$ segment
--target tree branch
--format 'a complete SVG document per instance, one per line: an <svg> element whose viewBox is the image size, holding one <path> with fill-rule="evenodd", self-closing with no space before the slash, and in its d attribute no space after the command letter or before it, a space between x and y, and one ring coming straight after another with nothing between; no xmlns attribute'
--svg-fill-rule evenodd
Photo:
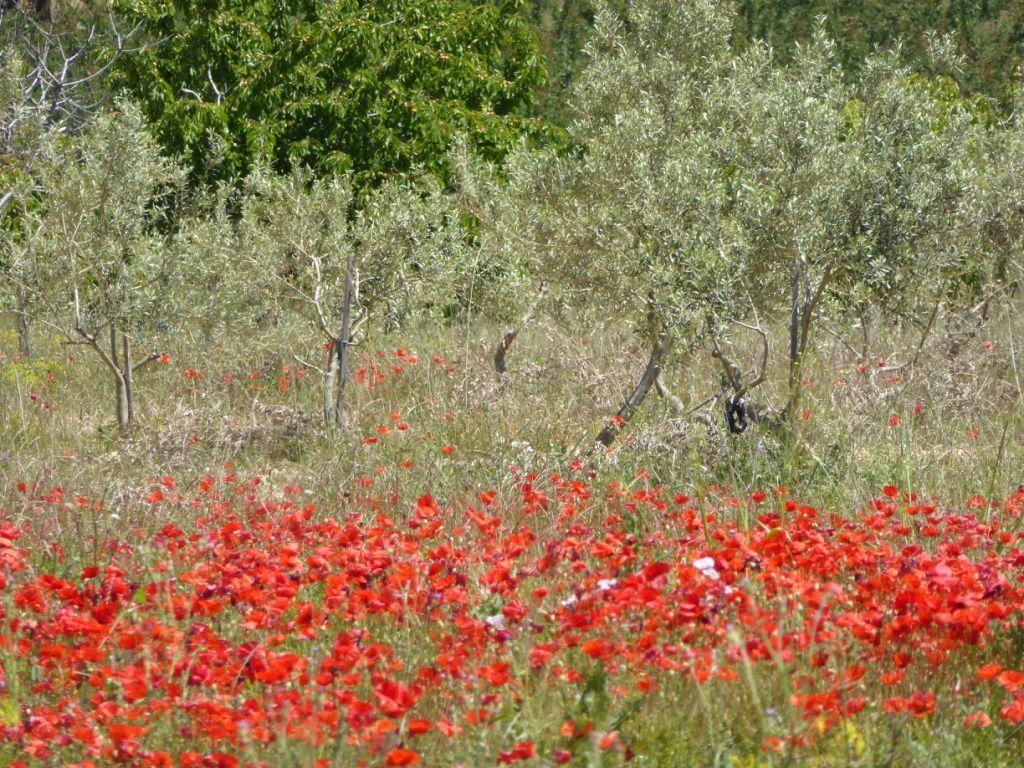
<svg viewBox="0 0 1024 768"><path fill-rule="evenodd" d="M79 334L87 345L93 348L116 378L123 379L123 375L112 358L106 353L98 342L95 335L91 335L83 329L81 321L80 302L78 288L74 288L75 332Z"/></svg>
<svg viewBox="0 0 1024 768"><path fill-rule="evenodd" d="M131 370L133 373L160 359L164 353L162 352L154 352L132 366Z"/></svg>
<svg viewBox="0 0 1024 768"><path fill-rule="evenodd" d="M13 200L15 195L14 190L11 190L4 195L0 200L0 220L1 222L7 208Z"/></svg>

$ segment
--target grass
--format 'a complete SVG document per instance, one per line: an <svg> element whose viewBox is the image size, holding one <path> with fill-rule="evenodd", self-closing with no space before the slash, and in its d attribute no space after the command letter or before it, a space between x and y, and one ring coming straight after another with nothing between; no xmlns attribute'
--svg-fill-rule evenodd
<svg viewBox="0 0 1024 768"><path fill-rule="evenodd" d="M32 362L13 362L14 338L6 332L7 357L0 372L7 395L0 410L0 434L9 457L0 467L7 484L50 474L93 493L97 482L132 485L155 473L210 467L232 460L239 469L347 486L355 477L383 466L389 483L415 492L440 480L457 487L489 486L511 464L556 470L568 457L589 450L589 441L620 402L642 367L642 356L622 329L595 328L588 334L543 325L525 331L512 352L510 378L500 383L488 363L494 329L423 329L362 350L361 365L377 364L386 382L352 387L349 436L326 435L318 426L319 382L315 370L297 379L298 364L289 351L302 346L299 334L282 334L279 354L266 353L255 361L226 341L209 349L188 343L173 353L171 365L148 369L139 379L140 426L126 441L116 437L112 427L113 392L99 365L79 349L73 363L52 343ZM809 364L799 442L791 451L760 434L727 435L716 403L686 419L678 419L669 404L653 394L614 451L597 459L601 473L629 480L637 469L648 472L652 481L693 488L721 483L743 493L779 483L812 491L814 500L839 507L859 506L887 483L939 493L951 503L1005 489L1016 481L1011 468L1021 466L1021 400L1012 352L1013 329L1004 323L990 328L954 360L945 358L939 338L915 368L890 374L858 371L859 360L825 336ZM673 364L663 378L685 402L697 404L717 388L718 374L709 358ZM775 353L768 386L754 392L753 399L781 404L785 379L783 354ZM362 444L380 426L390 425L392 412L416 426L405 439ZM874 350L871 362L896 360L914 341L895 338L888 349ZM438 450L447 443L457 447L457 459L438 460ZM405 364L394 349L411 350L418 362ZM758 350L750 348L734 355L753 362ZM202 380L183 377L188 368L202 373ZM287 376L287 391L278 391L279 376ZM415 463L409 471L396 468L403 460ZM893 415L901 419L898 427L886 426Z"/></svg>
<svg viewBox="0 0 1024 768"><path fill-rule="evenodd" d="M292 354L309 346L295 328L265 333L258 358L237 339L225 337L208 346L187 339L170 348L171 363L147 369L138 379L139 425L124 438L113 431L113 391L96 361L45 338L36 339L37 359L16 360L14 333L0 329L0 510L19 531L29 567L11 578L15 586L43 573L74 582L86 567L130 560L138 604L188 637L196 615L159 607L145 588L163 582L168 555L155 544L166 525L206 532L214 507L186 501L202 497L203 478L214 476L228 499L236 486L240 518L261 542L263 503L315 508L313 521L347 520L369 536L384 514L407 526L422 495L431 493L444 513L437 546L466 546L468 615L479 624L509 603L514 594L473 584L518 546L513 537L529 532L521 547L542 557L542 544L580 535L598 548L604 536L633 541L645 558L675 557L680 522L648 498L693 497L692 546L710 547L721 529L759 536L758 513L743 499L780 489L825 513L855 518L890 485L951 510L971 508L990 522L1002 517L998 508L977 501L1007 498L1024 480L1024 409L1018 367L1024 324L1012 313L994 320L953 355L937 333L913 368L881 371L914 349L914 333L876 328L870 359L858 360L845 341L821 336L810 360L797 437L785 443L768 433L727 434L717 403L681 418L668 401L653 395L610 452L592 452L591 440L628 391L645 362L625 329L541 321L522 332L510 356L510 375L499 381L489 363L495 327L414 328L358 347L356 384L349 389L349 434L330 434L319 427L319 376ZM999 722L1005 694L983 702L995 725L964 729L962 720L978 703L968 684L979 664L997 659L1007 668L1019 667L1022 633L1006 626L979 647L963 648L963 663L910 667L899 691L934 690L948 703L924 718L892 715L877 703L890 693L873 665L859 684L872 703L855 718L827 719L794 702L802 680L817 673L810 653L753 660L740 652L757 633L741 624L729 624L712 652L715 668L728 668L735 679L699 679L667 668L650 691L636 692L643 676L567 647L562 678L529 675L534 637L516 635L497 651L480 645L481 661L506 657L522 687L495 702L487 687L430 693L420 707L434 722L483 707L491 723L445 739L436 729L414 741L422 765L476 766L518 761L512 745L530 742L537 756L521 758L525 765L546 765L564 749L579 766L783 766L1015 765L1021 745L1019 727ZM442 619L405 602L401 620L373 614L330 619L332 633L361 628L393 648L388 668L397 679L451 650L452 636ZM280 724L270 740L236 738L228 751L244 763L276 765L383 765L399 744L389 735L379 750L338 738L312 748ZM48 699L41 674L23 656L8 653L0 720L9 728ZM700 355L673 363L663 380L686 405L702 402L719 384L713 359ZM179 714L152 725L144 746L180 757L189 750L216 752ZM495 534L477 538L459 512L494 490ZM812 606L784 607L778 594L744 582L752 597L774 606L795 633L814 619ZM268 647L303 657L314 669L330 654L327 646L282 633ZM240 647L255 636L226 608L208 620L219 641ZM757 402L781 403L786 375L782 353L771 357L769 383L752 395ZM520 580L570 594L576 577L572 564ZM607 636L621 642L643 634L643 617L627 612ZM523 477L560 502L533 513L523 500ZM300 602L321 606L331 588L316 582L290 598L289 621ZM567 499L553 475L579 478L594 492L591 501ZM200 646L185 642L173 660L154 657L147 663L200 665ZM739 362L756 360L756 341L737 336L731 355ZM0 754L45 765L52 757L28 757L11 734ZM857 663L866 652L845 644L828 668ZM578 560L580 573L598 573L607 564L591 552ZM6 616L31 615L5 591ZM267 695L254 680L237 692L239 697ZM143 760L107 750L93 761ZM351 689L366 696L374 684L368 676ZM579 504L580 519L563 520L566 505ZM910 541L935 554L934 540ZM169 500L144 501L160 487ZM765 749L776 738L785 748Z"/></svg>

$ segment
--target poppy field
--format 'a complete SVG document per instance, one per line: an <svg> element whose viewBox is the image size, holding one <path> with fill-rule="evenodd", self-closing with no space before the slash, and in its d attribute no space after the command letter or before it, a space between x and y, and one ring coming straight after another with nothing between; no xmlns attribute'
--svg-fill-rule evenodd
<svg viewBox="0 0 1024 768"><path fill-rule="evenodd" d="M945 509L888 487L862 512L847 518L801 504L783 491L710 499L702 505L659 488L594 488L584 471L565 476L519 478L517 499L482 493L474 503L450 509L426 494L409 508L367 495L329 512L302 502L298 486L270 494L257 477L207 476L186 492L170 476L159 479L142 504L191 510L189 531L169 523L148 537L139 530L103 543L104 558L69 579L31 568L15 526L2 530L6 632L4 741L21 751L20 764L275 765L285 760L308 765L531 764L620 764L647 747L644 722L662 707L696 709L690 716L722 717L721 700L775 705L717 725L751 752L751 764L833 748L838 739L859 760L869 749L858 723L885 718L913 730L915 720L956 720L959 728L1008 730L1024 721L1024 669L1002 666L1019 635L1024 598L1020 525L1024 490L997 504L976 498L966 510ZM42 516L74 514L92 500L24 490ZM537 719L548 707L560 717Z"/></svg>
<svg viewBox="0 0 1024 768"><path fill-rule="evenodd" d="M1020 1L868 4L722 0L0 0L0 768L503 768L1016 768L1024 762L1024 71Z"/></svg>
<svg viewBox="0 0 1024 768"><path fill-rule="evenodd" d="M923 487L969 461L964 451L933 475L908 472L906 456L929 465L925 427L951 429L979 461L998 455L984 443L999 431L985 421L965 428L951 416L961 406L924 397L935 377L879 382L837 358L828 384L809 387L807 422L828 421L829 407L846 408L851 474L864 484L835 486L841 464L832 462L830 487L812 458L776 455L761 436L721 434L728 456L690 457L686 468L657 448L666 415L654 410L614 451L573 451L572 435L589 416L583 406L565 408L563 421L531 413L472 373L457 349L423 354L411 345L364 352L352 374L359 429L343 456L334 454L285 409L317 394L303 368L284 361L269 370L215 369L171 356L144 380L181 423L204 418L170 439L174 423L111 444L102 431L62 437L57 425L92 418L60 380L77 360L54 361L46 371L7 357L4 372L22 393L19 406L6 403L3 514L0 544L3 667L0 750L6 765L308 766L524 766L713 765L730 766L938 764L1013 764L1024 719L1024 492L1005 476L981 473L955 490ZM999 345L979 344L963 367L981 394L999 391ZM513 430L516 418L539 447L529 451L517 440L493 438L493 462L470 422ZM873 385L872 424L855 425L846 397L864 397ZM277 438L244 429L247 410L276 423ZM521 389L553 386L526 370ZM587 344L585 354L601 356L613 350ZM471 405L472 396L492 399L491 409Z"/></svg>

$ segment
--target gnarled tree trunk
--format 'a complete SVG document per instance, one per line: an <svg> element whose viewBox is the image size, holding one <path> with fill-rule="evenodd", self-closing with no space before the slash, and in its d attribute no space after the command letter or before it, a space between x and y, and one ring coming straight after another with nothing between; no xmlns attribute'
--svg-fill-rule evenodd
<svg viewBox="0 0 1024 768"><path fill-rule="evenodd" d="M606 447L610 446L616 437L626 425L643 402L657 381L663 365L673 346L673 341L662 336L653 345L647 365L637 384L616 415L601 431L595 441Z"/></svg>
<svg viewBox="0 0 1024 768"><path fill-rule="evenodd" d="M543 283L539 290L537 298L524 315L518 326L511 327L503 336L495 348L494 365L496 372L501 376L507 372L507 354L522 328L528 325L540 303L546 294L547 290L547 283Z"/></svg>

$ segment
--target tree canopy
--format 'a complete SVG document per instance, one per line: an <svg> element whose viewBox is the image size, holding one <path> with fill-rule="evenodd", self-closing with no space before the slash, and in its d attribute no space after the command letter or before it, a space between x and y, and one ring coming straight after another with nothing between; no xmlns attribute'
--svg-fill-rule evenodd
<svg viewBox="0 0 1024 768"><path fill-rule="evenodd" d="M183 155L196 177L206 181L244 176L263 157L279 172L298 164L322 173L351 173L358 188L419 168L444 176L447 149L455 133L465 133L478 152L496 159L523 136L540 136L544 125L525 114L546 74L536 37L515 0L487 3L464 0L370 0L121 0L120 11L129 23L140 23L153 45L118 62L117 83L138 102L166 150Z"/></svg>
<svg viewBox="0 0 1024 768"><path fill-rule="evenodd" d="M925 3L908 0L841 0L734 0L735 18L732 35L733 45L742 49L759 40L772 46L776 60L791 62L798 44L808 44L820 23L836 45L835 61L847 75L855 75L874 51L902 44L907 61L917 70L928 69L928 33L950 34L965 55L957 77L966 91L993 97L1008 107L1012 99L1012 88L1024 56L1024 5L1014 0L947 0ZM558 123L566 120L565 100L572 83L586 66L585 43L598 8L603 5L622 13L628 4L623 0L528 0L529 16L538 31L551 74L550 82L542 89L539 97L544 114Z"/></svg>

